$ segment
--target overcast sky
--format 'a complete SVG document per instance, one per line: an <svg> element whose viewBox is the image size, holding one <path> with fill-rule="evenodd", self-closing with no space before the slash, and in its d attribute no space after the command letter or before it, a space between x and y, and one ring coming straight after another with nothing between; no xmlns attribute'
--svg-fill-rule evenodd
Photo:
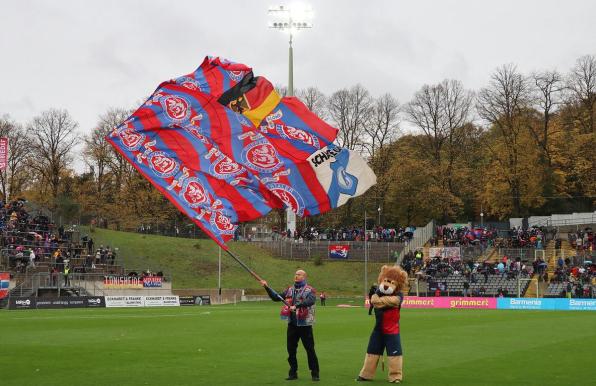
<svg viewBox="0 0 596 386"><path fill-rule="evenodd" d="M220 56L252 66L255 74L265 76L277 85L286 85L288 75L287 34L267 28L269 6L292 3L256 0L200 1L57 0L53 1L0 0L0 115L7 114L19 122L26 123L37 114L52 107L66 109L79 124L81 133L86 134L95 126L98 116L110 107L132 108L152 92L161 81L194 71L206 55ZM504 63L515 63L523 73L547 69L569 70L579 56L596 53L596 0L486 0L417 1L387 0L312 0L314 28L300 32L294 40L294 88L316 86L326 94L360 83L375 96L390 92L404 104L422 86L449 78L460 79L467 88L476 90L486 85L493 70Z"/></svg>

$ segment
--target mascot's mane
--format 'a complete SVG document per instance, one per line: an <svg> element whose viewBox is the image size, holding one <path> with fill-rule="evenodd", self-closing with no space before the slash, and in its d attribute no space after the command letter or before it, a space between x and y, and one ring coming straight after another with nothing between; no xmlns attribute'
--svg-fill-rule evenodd
<svg viewBox="0 0 596 386"><path fill-rule="evenodd" d="M408 279L408 276L406 272L398 266L390 266L384 265L381 269L378 279L379 285L386 278L396 282L397 284L397 290L402 289L405 285Z"/></svg>

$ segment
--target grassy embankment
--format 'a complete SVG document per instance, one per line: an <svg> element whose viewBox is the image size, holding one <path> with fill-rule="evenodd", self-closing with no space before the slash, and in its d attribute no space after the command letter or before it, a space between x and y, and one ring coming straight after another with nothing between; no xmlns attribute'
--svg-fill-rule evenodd
<svg viewBox="0 0 596 386"><path fill-rule="evenodd" d="M95 228L91 234L87 229L83 229L83 233L90 233L97 248L101 245L119 248L118 255L127 270L144 270L161 271L173 277L173 287L177 289L190 288L217 288L218 279L218 247L213 241L170 237L124 232ZM294 272L298 267L308 271L310 283L319 290L325 290L330 296L343 295L362 295L364 291L364 264L360 262L326 261L317 266L314 261L292 261L273 258L271 254L251 243L237 242L229 242L230 249L253 270L266 280L274 289L280 289L291 282ZM249 293L262 293L262 289L252 276L248 273L235 261L222 250L222 288L244 288ZM382 264L368 263L368 284L375 280Z"/></svg>

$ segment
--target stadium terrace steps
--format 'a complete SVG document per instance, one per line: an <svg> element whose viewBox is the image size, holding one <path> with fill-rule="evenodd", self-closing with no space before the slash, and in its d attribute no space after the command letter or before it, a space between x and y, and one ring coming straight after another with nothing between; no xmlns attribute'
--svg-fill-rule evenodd
<svg viewBox="0 0 596 386"><path fill-rule="evenodd" d="M522 297L530 298L534 298L538 297L537 294L537 285L538 279L535 275L530 281L524 296Z"/></svg>
<svg viewBox="0 0 596 386"><path fill-rule="evenodd" d="M479 262L486 261L493 263L497 262L499 259L499 255L497 249L492 247L490 247L486 250L490 252L484 256L479 257Z"/></svg>

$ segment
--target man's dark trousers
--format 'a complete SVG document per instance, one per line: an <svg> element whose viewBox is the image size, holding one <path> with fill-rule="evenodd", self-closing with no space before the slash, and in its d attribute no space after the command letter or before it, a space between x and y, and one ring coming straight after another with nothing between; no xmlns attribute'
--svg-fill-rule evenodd
<svg viewBox="0 0 596 386"><path fill-rule="evenodd" d="M296 355L298 346L298 342L301 338L304 347L307 353L308 365L312 375L319 376L319 366L318 359L315 353L313 331L312 326L303 326L299 327L290 323L287 330L287 342L288 360L290 367L289 375L293 375L297 374L298 366Z"/></svg>

